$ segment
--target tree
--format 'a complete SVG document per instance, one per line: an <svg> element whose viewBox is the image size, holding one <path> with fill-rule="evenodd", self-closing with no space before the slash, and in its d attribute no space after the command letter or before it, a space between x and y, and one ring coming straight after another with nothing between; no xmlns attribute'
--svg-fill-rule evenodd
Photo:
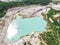
<svg viewBox="0 0 60 45"><path fill-rule="evenodd" d="M51 2L53 1L51 0L24 0L23 2L27 4L39 4L46 5Z"/></svg>

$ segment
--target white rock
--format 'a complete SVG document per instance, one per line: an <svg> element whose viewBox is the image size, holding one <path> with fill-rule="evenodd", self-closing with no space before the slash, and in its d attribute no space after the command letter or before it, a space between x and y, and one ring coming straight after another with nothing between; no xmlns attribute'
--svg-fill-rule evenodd
<svg viewBox="0 0 60 45"><path fill-rule="evenodd" d="M7 33L7 38L11 39L13 36L17 34L17 30L12 24L12 22L8 28Z"/></svg>
<svg viewBox="0 0 60 45"><path fill-rule="evenodd" d="M56 10L60 10L60 4L52 4L52 8Z"/></svg>
<svg viewBox="0 0 60 45"><path fill-rule="evenodd" d="M59 14L58 14L52 16L55 18L60 16Z"/></svg>
<svg viewBox="0 0 60 45"><path fill-rule="evenodd" d="M53 23L54 22L50 17L49 20Z"/></svg>

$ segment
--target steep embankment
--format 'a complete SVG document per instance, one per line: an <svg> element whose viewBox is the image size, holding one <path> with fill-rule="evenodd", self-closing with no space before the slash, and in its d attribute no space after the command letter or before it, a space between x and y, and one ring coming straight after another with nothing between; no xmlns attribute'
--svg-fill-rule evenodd
<svg viewBox="0 0 60 45"><path fill-rule="evenodd" d="M2 30L1 34L2 36L0 38L1 38L0 43L2 45L60 45L60 34L58 30L58 33L55 29L55 31L51 29L49 30L51 31L47 30L46 32L40 33L36 32L32 33L29 35L28 35L21 37L19 41L15 42L3 42L4 40L4 38L6 34L7 29L11 22L12 20L13 22L13 18L14 19L18 16L22 16L24 18L28 18L36 16L41 16L43 12L45 15L45 12L47 16L47 12L51 9L50 8L46 6L34 5L29 5L31 6L21 7L17 7L9 9L4 17L5 21L5 24ZM43 15L42 18L44 18ZM27 10L28 10L28 11L27 12ZM3 38L2 39L2 37L3 37Z"/></svg>

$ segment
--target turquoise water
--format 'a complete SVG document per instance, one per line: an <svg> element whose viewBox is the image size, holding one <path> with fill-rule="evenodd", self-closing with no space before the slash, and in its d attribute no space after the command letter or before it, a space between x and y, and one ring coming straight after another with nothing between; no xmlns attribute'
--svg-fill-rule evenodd
<svg viewBox="0 0 60 45"><path fill-rule="evenodd" d="M13 25L17 26L18 33L11 39L5 38L5 41L9 41L13 42L19 40L21 36L23 36L31 33L32 32L42 32L46 31L45 26L46 28L46 22L40 17L35 17L22 19L22 18L17 17L12 23L13 23Z"/></svg>

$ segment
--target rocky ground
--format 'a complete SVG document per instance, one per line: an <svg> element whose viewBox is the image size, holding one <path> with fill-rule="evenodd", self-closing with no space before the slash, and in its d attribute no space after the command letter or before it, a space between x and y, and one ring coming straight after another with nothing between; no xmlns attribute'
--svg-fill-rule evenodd
<svg viewBox="0 0 60 45"><path fill-rule="evenodd" d="M52 31L48 31L48 32L41 33L35 32L33 32L29 35L28 35L21 37L19 41L15 42L9 42L2 44L5 45L60 45L60 40L59 42L60 36L58 37L59 36L55 33L57 32ZM59 34L60 34L59 32L58 35Z"/></svg>
<svg viewBox="0 0 60 45"><path fill-rule="evenodd" d="M1 19L0 24L1 22L0 27L2 26L2 30L1 28L0 31L1 29L0 34L1 32L0 37L0 45L60 45L60 40L59 42L60 38L59 39L60 36L58 37L57 33L54 31L49 31L42 33L34 32L27 36L22 36L24 37L20 38L20 40L16 42L4 42L5 34L6 36L7 29L11 22L18 16L22 16L22 18L30 18L36 16L42 16L40 17L44 18L42 15L43 12L46 13L51 9L47 6L33 5L28 5L30 6L20 7L16 7L9 9L8 10L6 14L3 18L0 19L0 21ZM59 33L58 32L58 34L59 34Z"/></svg>

